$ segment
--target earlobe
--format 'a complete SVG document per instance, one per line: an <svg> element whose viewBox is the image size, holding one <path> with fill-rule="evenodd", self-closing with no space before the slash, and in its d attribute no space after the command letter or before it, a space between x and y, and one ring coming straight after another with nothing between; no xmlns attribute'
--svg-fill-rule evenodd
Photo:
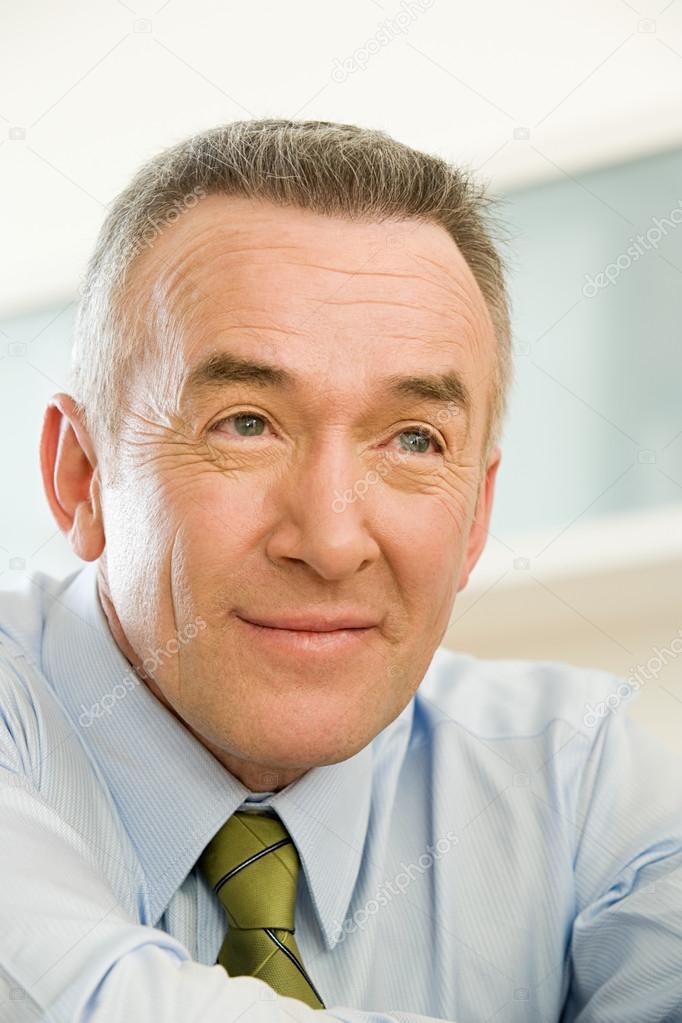
<svg viewBox="0 0 682 1023"><path fill-rule="evenodd" d="M104 536L101 511L101 498L97 462L92 443L74 400L68 395L59 393L51 398L44 416L40 446L40 463L44 489L47 500L58 527L67 537L75 554L85 561L97 560L104 548Z"/></svg>

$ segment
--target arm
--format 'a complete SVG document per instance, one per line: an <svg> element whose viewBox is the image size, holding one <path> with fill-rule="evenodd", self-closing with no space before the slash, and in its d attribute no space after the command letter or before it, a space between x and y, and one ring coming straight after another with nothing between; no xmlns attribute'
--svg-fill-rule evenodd
<svg viewBox="0 0 682 1023"><path fill-rule="evenodd" d="M578 799L576 818L577 846L575 865L577 903L571 942L572 980L562 1023L680 1023L682 1017L682 762L622 711L607 714L586 765Z"/></svg>

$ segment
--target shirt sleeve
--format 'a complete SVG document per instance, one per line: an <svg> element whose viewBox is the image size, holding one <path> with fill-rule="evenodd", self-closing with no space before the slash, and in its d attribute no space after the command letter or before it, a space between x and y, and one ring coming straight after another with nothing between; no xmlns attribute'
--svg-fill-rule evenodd
<svg viewBox="0 0 682 1023"><path fill-rule="evenodd" d="M585 767L577 795L575 820L576 850L575 864L576 906L570 945L570 985L562 1023L680 1023L682 1016L682 762L621 709L606 711Z"/></svg>
<svg viewBox="0 0 682 1023"><path fill-rule="evenodd" d="M120 904L97 864L95 853L44 798L19 768L19 761L8 745L8 734L0 732L0 819L3 825L0 846L0 980L0 1022L5 1023L111 1023L122 1020L175 1023L289 1023L312 1023L313 1013L348 1023L397 1023L391 1015L342 1007L316 1011L296 999L278 995L266 983L251 977L230 977L220 965L209 966L193 961L187 947L162 930L137 923ZM401 1017L401 1023L433 1023L429 1017Z"/></svg>

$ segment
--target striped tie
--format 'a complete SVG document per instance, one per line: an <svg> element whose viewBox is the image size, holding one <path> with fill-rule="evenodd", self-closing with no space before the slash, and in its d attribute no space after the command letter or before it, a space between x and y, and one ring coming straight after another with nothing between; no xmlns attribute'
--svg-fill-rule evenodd
<svg viewBox="0 0 682 1023"><path fill-rule="evenodd" d="M251 975L264 981L280 994L299 999L315 1009L325 1008L303 964L294 935L296 890L300 861L293 841L279 818L251 812L235 812L211 840L198 861L199 867L226 910L229 926L217 959L230 976Z"/></svg>

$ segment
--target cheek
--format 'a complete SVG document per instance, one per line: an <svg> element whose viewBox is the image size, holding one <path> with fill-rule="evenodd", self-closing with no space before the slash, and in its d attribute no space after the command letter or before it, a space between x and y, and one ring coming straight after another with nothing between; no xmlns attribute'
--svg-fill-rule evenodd
<svg viewBox="0 0 682 1023"><path fill-rule="evenodd" d="M179 600L183 590L193 594L195 603L201 602L204 607L211 603L211 598L230 589L233 582L236 586L249 572L248 561L262 544L262 538L266 529L264 487L256 484L255 477L240 480L223 478L213 472L198 475L190 485L170 488L166 495L169 519L172 523L171 550L171 574L175 599ZM200 593L206 594L206 601L200 601Z"/></svg>
<svg viewBox="0 0 682 1023"><path fill-rule="evenodd" d="M147 486L138 484L136 480L126 481L125 490L120 488L103 493L103 514L106 558L112 585L117 578L119 591L132 595L146 585L150 585L163 569L169 547L167 509L153 495Z"/></svg>
<svg viewBox="0 0 682 1023"><path fill-rule="evenodd" d="M259 517L264 485L251 474L241 476L238 471L219 465L203 452L189 448L181 453L160 450L137 472L126 488L127 493L118 503L117 516L128 521L135 539L145 544L150 544L157 553L178 545L181 533L183 545L200 550L204 547L212 548L214 554L249 532Z"/></svg>
<svg viewBox="0 0 682 1023"><path fill-rule="evenodd" d="M403 594L412 606L412 612L426 630L430 621L436 631L447 626L456 594L457 583L466 554L475 501L475 482L462 479L452 484L439 484L433 492L407 503L392 521L391 546L385 548L387 558L393 558Z"/></svg>
<svg viewBox="0 0 682 1023"><path fill-rule="evenodd" d="M180 494L175 494L174 515L177 522L182 522L185 536L198 548L209 547L217 557L220 551L241 547L250 537L258 534L265 525L267 488L262 478L258 480L253 476L240 479L209 478L196 480Z"/></svg>
<svg viewBox="0 0 682 1023"><path fill-rule="evenodd" d="M460 550L465 546L474 511L476 487L475 473L459 471L437 479L421 494L388 494L381 507L381 529L384 539L390 539L391 546L397 557L405 558L424 574L436 570L439 577L446 569L447 565L456 563Z"/></svg>

